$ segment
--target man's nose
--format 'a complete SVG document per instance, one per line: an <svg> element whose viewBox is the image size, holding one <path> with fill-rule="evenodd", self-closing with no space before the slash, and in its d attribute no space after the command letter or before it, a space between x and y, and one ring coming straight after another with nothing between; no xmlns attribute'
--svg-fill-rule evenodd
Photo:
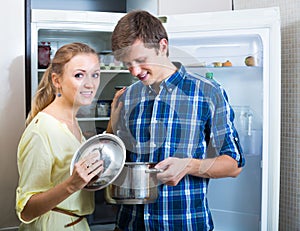
<svg viewBox="0 0 300 231"><path fill-rule="evenodd" d="M130 67L129 68L130 73L134 76L138 76L141 72L141 67L138 65L133 65Z"/></svg>

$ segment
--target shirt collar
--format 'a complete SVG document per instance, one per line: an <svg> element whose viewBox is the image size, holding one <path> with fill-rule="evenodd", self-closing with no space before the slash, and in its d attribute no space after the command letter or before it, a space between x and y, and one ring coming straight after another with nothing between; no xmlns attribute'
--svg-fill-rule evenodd
<svg viewBox="0 0 300 231"><path fill-rule="evenodd" d="M187 72L184 66L180 64L178 67L177 71L175 72L170 76L163 81L162 82L160 86L163 88L165 88L170 94L178 84L184 79ZM155 92L151 87L152 86L146 86L148 89L150 94L150 92L156 93Z"/></svg>
<svg viewBox="0 0 300 231"><path fill-rule="evenodd" d="M165 87L168 92L171 93L174 89L184 78L186 74L186 71L183 65L180 65L175 73L168 78L163 81L162 83L163 87Z"/></svg>

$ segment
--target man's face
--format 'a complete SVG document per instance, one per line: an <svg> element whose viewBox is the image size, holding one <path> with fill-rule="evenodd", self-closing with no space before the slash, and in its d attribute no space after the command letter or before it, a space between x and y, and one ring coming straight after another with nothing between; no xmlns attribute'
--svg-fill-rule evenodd
<svg viewBox="0 0 300 231"><path fill-rule="evenodd" d="M166 77L163 70L167 67L164 64L168 58L166 54L167 48L161 48L157 50L153 48L146 48L143 42L136 40L129 50L127 54L122 61L123 61L132 75L136 77L146 85L158 84Z"/></svg>

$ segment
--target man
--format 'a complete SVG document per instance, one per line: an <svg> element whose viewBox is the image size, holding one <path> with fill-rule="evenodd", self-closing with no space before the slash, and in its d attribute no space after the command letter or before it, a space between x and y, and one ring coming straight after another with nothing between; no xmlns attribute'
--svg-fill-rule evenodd
<svg viewBox="0 0 300 231"><path fill-rule="evenodd" d="M168 57L168 36L159 19L144 11L133 11L124 16L117 24L112 35L112 49L116 58L125 64L132 75L141 80L117 93L112 104L112 114L111 121L113 132L123 140L126 146L128 162L153 162L158 163L155 167L164 171L156 175L161 183L158 187L159 195L155 203L140 205L122 205L117 216L117 230L134 230L138 231L147 230L198 230L213 230L213 223L207 200L207 193L209 178L230 177L238 176L244 164L244 159L242 155L237 132L233 124L233 112L230 106L225 92L216 82L188 74L183 65L175 66Z"/></svg>

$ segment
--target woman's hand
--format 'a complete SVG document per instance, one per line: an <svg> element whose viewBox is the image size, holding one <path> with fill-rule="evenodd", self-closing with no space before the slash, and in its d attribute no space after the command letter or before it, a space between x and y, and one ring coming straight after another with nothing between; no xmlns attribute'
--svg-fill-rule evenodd
<svg viewBox="0 0 300 231"><path fill-rule="evenodd" d="M119 101L120 96L125 92L126 88L124 86L122 89L116 92L111 105L111 113L110 120L107 127L106 132L114 134L116 131L116 126L118 122L120 114L120 112L123 106L123 103Z"/></svg>
<svg viewBox="0 0 300 231"><path fill-rule="evenodd" d="M103 161L99 159L99 155L98 153L94 153L89 155L87 156L89 157L84 158L77 162L74 166L73 172L70 178L70 190L74 192L75 192L83 188L90 183L91 183L98 179L101 174L103 170Z"/></svg>

